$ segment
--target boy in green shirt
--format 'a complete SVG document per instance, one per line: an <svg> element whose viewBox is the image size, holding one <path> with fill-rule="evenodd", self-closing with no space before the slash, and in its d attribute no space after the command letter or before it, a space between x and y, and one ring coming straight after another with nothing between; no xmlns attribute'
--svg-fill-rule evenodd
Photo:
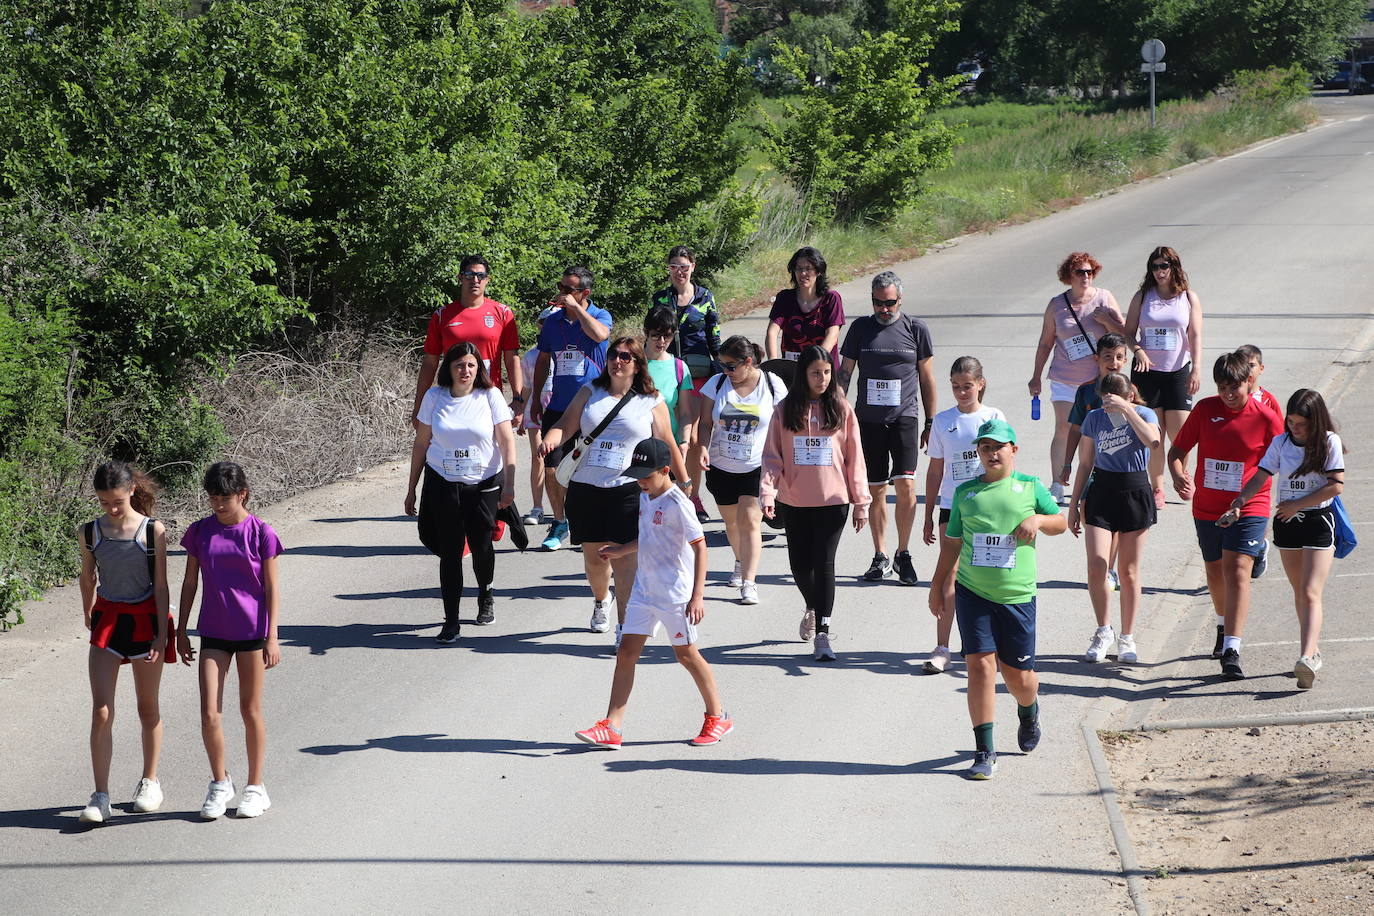
<svg viewBox="0 0 1374 916"><path fill-rule="evenodd" d="M1036 564L1035 535L1059 535L1068 528L1055 500L1036 477L1015 472L1013 463L1017 448L1014 430L1005 420L992 419L980 426L974 441L985 473L956 488L936 570L929 591L929 607L937 619L943 609L946 579L956 571L955 611L968 673L968 705L976 742L975 762L965 775L978 781L991 778L997 766L993 742L996 674L999 660L1004 681L1019 705L1018 745L1023 752L1033 751L1040 739L1035 665Z"/></svg>

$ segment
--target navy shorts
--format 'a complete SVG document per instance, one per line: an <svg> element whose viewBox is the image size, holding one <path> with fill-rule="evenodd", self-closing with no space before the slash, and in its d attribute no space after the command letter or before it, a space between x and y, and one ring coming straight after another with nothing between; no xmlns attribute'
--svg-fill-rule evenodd
<svg viewBox="0 0 1374 916"><path fill-rule="evenodd" d="M1233 524L1224 528L1216 525L1214 520L1194 519L1198 543L1205 563L1221 560L1223 550L1259 557L1263 549L1268 518L1264 516L1242 516Z"/></svg>
<svg viewBox="0 0 1374 916"><path fill-rule="evenodd" d="M956 581L955 590L956 619L962 642L962 653L966 658L973 654L995 652L1002 664L1016 669L1033 671L1035 663L1035 637L1036 605L1034 597L1026 604L1001 604L987 600Z"/></svg>

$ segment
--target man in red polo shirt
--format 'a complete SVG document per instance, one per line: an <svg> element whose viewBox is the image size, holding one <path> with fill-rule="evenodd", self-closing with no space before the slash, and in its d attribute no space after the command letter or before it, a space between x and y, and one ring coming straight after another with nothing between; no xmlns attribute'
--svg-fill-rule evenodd
<svg viewBox="0 0 1374 916"><path fill-rule="evenodd" d="M520 357L517 322L513 312L507 306L485 296L490 267L480 255L469 255L460 264L461 279L459 299L434 312L430 317L412 413L412 422L426 391L433 385L439 364L449 348L460 342L470 342L478 349L495 386L501 389L503 364L510 383L512 410L516 417L523 416L525 397Z"/></svg>

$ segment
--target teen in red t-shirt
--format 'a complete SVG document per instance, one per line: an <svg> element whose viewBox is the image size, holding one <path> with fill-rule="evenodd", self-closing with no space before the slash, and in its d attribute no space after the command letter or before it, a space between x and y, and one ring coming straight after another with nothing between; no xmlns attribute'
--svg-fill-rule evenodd
<svg viewBox="0 0 1374 916"><path fill-rule="evenodd" d="M1251 575L1257 561L1267 553L1266 531L1269 503L1268 481L1237 513L1229 505L1253 475L1271 440L1283 430L1282 417L1251 397L1256 386L1246 355L1231 352L1217 359L1213 372L1219 396L1202 399L1192 411L1168 451L1168 462L1176 491L1183 500L1192 499L1195 527L1206 570L1207 585L1218 620L1218 639L1213 655L1221 660L1223 677L1243 679L1239 652L1249 601ZM1199 449L1194 478L1190 479L1184 469L1184 459L1195 446Z"/></svg>

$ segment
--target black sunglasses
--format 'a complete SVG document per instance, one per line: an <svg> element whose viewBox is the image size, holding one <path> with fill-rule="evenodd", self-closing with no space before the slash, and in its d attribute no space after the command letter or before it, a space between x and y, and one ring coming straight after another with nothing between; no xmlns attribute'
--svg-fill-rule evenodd
<svg viewBox="0 0 1374 916"><path fill-rule="evenodd" d="M461 272L461 277L475 279L479 281L487 279L489 275L487 272L482 272L470 270L465 270Z"/></svg>
<svg viewBox="0 0 1374 916"><path fill-rule="evenodd" d="M560 281L557 285L557 287L562 293L573 294L583 291L584 287L569 287Z"/></svg>
<svg viewBox="0 0 1374 916"><path fill-rule="evenodd" d="M872 300L874 306L889 308L895 308L899 303L901 299L879 299L875 297Z"/></svg>
<svg viewBox="0 0 1374 916"><path fill-rule="evenodd" d="M1074 274L1079 276L1088 277L1094 276L1096 272L1094 269L1088 268L1078 268L1073 270Z"/></svg>
<svg viewBox="0 0 1374 916"><path fill-rule="evenodd" d="M1172 264L1165 262L1150 263L1150 268L1152 271L1167 270L1172 269Z"/></svg>
<svg viewBox="0 0 1374 916"><path fill-rule="evenodd" d="M614 351L609 354L609 359L620 361L633 361L635 358L632 353L625 351Z"/></svg>

